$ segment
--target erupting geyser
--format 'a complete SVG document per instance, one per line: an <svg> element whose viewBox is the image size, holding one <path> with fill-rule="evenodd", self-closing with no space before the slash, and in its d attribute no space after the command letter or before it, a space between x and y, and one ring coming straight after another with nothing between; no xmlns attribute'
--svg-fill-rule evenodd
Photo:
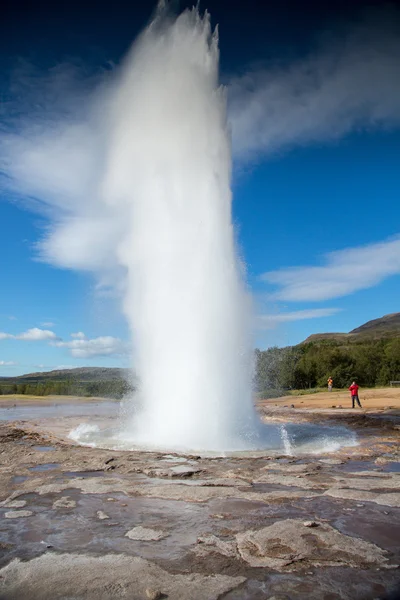
<svg viewBox="0 0 400 600"><path fill-rule="evenodd" d="M231 155L224 89L220 87L218 76L219 56L217 35L211 31L209 15L202 16L194 9L183 13L174 20L158 15L137 41L123 65L112 107L109 144L102 190L104 199L117 213L122 212L127 220L127 234L118 247L119 262L126 268L127 280L124 310L131 328L134 347L134 368L140 379L140 389L135 401L139 405L124 434L138 444L171 448L213 450L246 448L246 439L254 433L254 415L252 401L252 365L250 307L235 246L231 212Z"/></svg>
<svg viewBox="0 0 400 600"><path fill-rule="evenodd" d="M41 246L44 258L57 266L94 271L104 281L115 283L124 295L124 311L132 333L134 370L140 385L117 428L101 432L95 424L82 424L69 435L83 444L129 449L136 448L218 452L266 449L285 453L327 451L355 443L354 434L342 428L331 429L312 425L264 425L257 419L252 400L253 353L251 300L247 292L243 268L237 254L231 210L231 152L224 90L219 83L218 38L212 31L208 14L201 18L196 8L171 19L161 6L152 22L137 40L121 68L86 98L79 84L72 102L56 88L56 101L48 109L37 102L29 103L33 123L22 121L17 111L17 125L0 137L0 166L6 170L12 188L51 207L53 222ZM89 342L80 338L73 345L75 356L88 357L79 345ZM108 350L114 338L98 338Z"/></svg>

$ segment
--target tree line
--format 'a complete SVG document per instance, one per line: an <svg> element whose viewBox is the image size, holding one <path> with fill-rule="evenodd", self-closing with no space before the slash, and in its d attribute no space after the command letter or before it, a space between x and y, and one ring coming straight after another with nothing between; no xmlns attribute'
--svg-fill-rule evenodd
<svg viewBox="0 0 400 600"><path fill-rule="evenodd" d="M255 387L259 393L279 394L280 390L301 389L320 387L326 387L328 377L332 376L334 388L347 388L354 379L361 386L370 387L387 385L394 380L400 380L400 338L383 338L378 340L349 341L321 340L291 347L281 348L274 347L264 351L256 350L255 381Z"/></svg>
<svg viewBox="0 0 400 600"><path fill-rule="evenodd" d="M119 399L133 390L133 386L127 381L123 379L117 380L90 382L81 382L74 380L55 381L42 379L43 380L23 383L22 382L0 383L0 395L16 394L34 396L64 395L113 398Z"/></svg>
<svg viewBox="0 0 400 600"><path fill-rule="evenodd" d="M255 370L254 385L257 392L263 395L280 395L287 390L326 387L328 377L332 376L334 388L347 388L354 379L361 386L368 387L388 385L392 380L400 380L400 338L384 338L376 340L352 341L320 340L291 347L281 348L274 347L264 351L255 350ZM93 397L102 397L119 399L134 390L134 386L123 378L119 379L83 382L75 380L53 380L43 378L37 381L17 381L0 383L0 395L17 394L34 396L65 395Z"/></svg>

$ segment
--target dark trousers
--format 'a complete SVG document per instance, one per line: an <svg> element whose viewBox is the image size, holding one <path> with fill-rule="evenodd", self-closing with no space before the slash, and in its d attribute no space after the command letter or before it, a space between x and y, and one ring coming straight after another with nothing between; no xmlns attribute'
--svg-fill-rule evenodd
<svg viewBox="0 0 400 600"><path fill-rule="evenodd" d="M358 405L361 409L362 408L358 395L352 395L352 408L355 408L355 403L356 401Z"/></svg>

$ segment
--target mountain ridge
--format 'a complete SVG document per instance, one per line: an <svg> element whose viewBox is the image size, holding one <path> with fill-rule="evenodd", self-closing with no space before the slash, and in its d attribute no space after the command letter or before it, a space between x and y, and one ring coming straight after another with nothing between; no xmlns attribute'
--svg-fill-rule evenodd
<svg viewBox="0 0 400 600"><path fill-rule="evenodd" d="M371 320L354 329L347 333L343 332L330 332L314 334L307 337L301 344L325 340L348 341L352 341L368 339L375 339L400 336L400 312L396 313L390 313L379 318Z"/></svg>

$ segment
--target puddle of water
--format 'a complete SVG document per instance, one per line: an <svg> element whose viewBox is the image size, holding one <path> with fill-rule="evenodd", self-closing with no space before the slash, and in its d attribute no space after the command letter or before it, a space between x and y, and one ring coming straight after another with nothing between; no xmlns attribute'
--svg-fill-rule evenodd
<svg viewBox="0 0 400 600"><path fill-rule="evenodd" d="M119 412L120 403L116 401L104 401L97 403L87 403L83 402L69 403L59 403L51 405L20 405L4 408L0 408L0 421L29 420L41 419L55 417L70 417L91 416L102 417L117 416Z"/></svg>
<svg viewBox="0 0 400 600"><path fill-rule="evenodd" d="M369 471L375 471L380 470L380 466L375 464L374 461L366 460L350 460L345 463L336 467L338 469L345 472Z"/></svg>
<svg viewBox="0 0 400 600"><path fill-rule="evenodd" d="M28 476L14 476L11 481L12 484L16 484L21 483L28 479Z"/></svg>
<svg viewBox="0 0 400 600"><path fill-rule="evenodd" d="M382 466L382 470L385 472L400 472L400 462L390 462Z"/></svg>
<svg viewBox="0 0 400 600"><path fill-rule="evenodd" d="M240 439L236 441L239 447L218 451L201 450L194 448L174 448L175 452L184 457L195 452L209 459L223 457L259 457L275 455L282 455L295 456L312 454L316 455L334 452L341 448L357 446L358 442L355 432L341 425L332 426L323 424L299 423L290 422L285 424L267 423L259 423L257 434L253 440ZM114 427L101 427L97 424L82 423L69 432L68 437L79 444L86 446L114 450L166 452L166 448L142 445L136 442L129 431L124 430L119 422L115 421ZM166 453L163 458L169 461L173 456L176 463L175 455ZM281 435L283 430L285 435Z"/></svg>
<svg viewBox="0 0 400 600"><path fill-rule="evenodd" d="M42 472L52 470L59 468L60 464L61 463L47 463L38 465L29 468L29 471L36 472Z"/></svg>
<svg viewBox="0 0 400 600"><path fill-rule="evenodd" d="M46 452L55 450L55 448L56 447L52 446L36 445L38 446L33 446L33 449L42 452Z"/></svg>
<svg viewBox="0 0 400 600"><path fill-rule="evenodd" d="M97 471L67 471L63 472L63 476L67 477L68 478L73 478L77 477L82 478L105 477L105 474L104 470L99 470ZM107 477L113 476L113 474L107 472Z"/></svg>

